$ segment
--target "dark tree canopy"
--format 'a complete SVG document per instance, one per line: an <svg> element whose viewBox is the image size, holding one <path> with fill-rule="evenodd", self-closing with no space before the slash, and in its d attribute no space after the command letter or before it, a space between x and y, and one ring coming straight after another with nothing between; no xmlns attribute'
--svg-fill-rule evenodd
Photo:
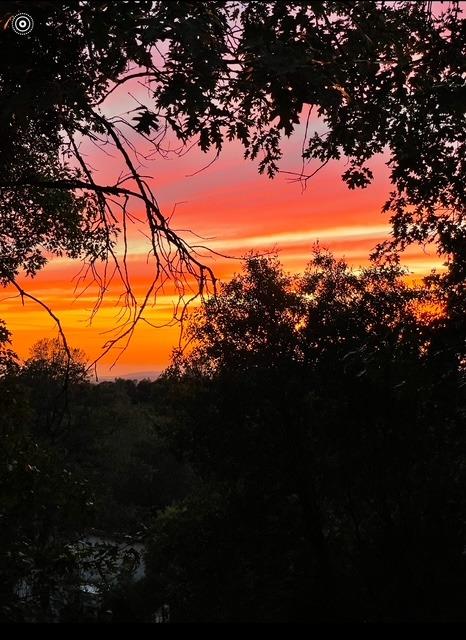
<svg viewBox="0 0 466 640"><path fill-rule="evenodd" d="M167 610L172 621L465 620L466 574L464 481L466 254L465 189L466 19L462 2L264 1L51 1L5 1L0 4L0 286L10 286L45 307L58 326L59 340L37 342L28 361L21 363L11 349L9 331L0 319L0 620L13 621L87 620L79 604L89 595L83 565L99 575L97 608L112 602L117 617L151 621ZM384 210L391 215L392 235L376 252L370 267L355 270L323 249L316 249L303 276L286 274L276 256L248 255L242 272L205 299L190 317L188 349L175 352L173 364L157 381L90 384L83 352L68 345L57 315L21 285L23 274L33 277L55 256L83 261L79 284L99 287L94 314L113 282L122 288L123 320L103 351L130 338L146 307L170 280L182 300L174 317L185 318L185 300L214 289L215 275L204 260L204 247L189 244L159 207L150 177L144 176L144 159L184 153L196 146L216 157L228 141L238 140L259 171L273 178L282 169L282 140L304 128L302 167L292 178L305 185L331 161L346 160L342 178L349 188L365 188L372 179L370 159L385 153L393 189ZM121 581L114 590L105 577L119 553L111 544L82 555L81 544L97 528L110 537L147 541L146 578L137 585ZM447 272L410 286L399 263L399 252L414 242L433 242L450 263ZM145 222L151 270L146 292L137 300L127 257L129 226ZM93 145L119 159L120 177L103 179L87 153ZM136 82L143 85L132 110L116 116L110 105L117 90L130 91ZM12 17L22 10L33 16L34 27L28 35L15 34ZM134 612L124 610L133 598Z"/></svg>
<svg viewBox="0 0 466 640"><path fill-rule="evenodd" d="M38 379L44 379L48 378L59 381L67 376L74 384L86 380L86 357L84 353L81 349L75 348L70 349L69 359L68 355L59 339L41 339L33 345L30 351L30 357L25 361L24 366L29 375Z"/></svg>
<svg viewBox="0 0 466 640"><path fill-rule="evenodd" d="M164 137L174 133L184 147L193 143L219 153L226 140L237 139L244 145L246 157L259 160L259 170L273 176L279 169L281 137L291 135L301 118L317 114L321 122L315 131L308 127L303 147L303 172L296 177L305 181L331 160L347 157L348 163L342 176L350 188L366 186L373 178L367 163L376 154L386 152L394 190L385 208L391 212L393 233L388 248L399 249L414 241L437 241L439 252L453 257L455 284L464 280L465 59L466 21L459 2L254 2L2 2L0 17L4 26L0 43L0 150L0 277L3 284L14 281L20 271L34 276L52 254L84 259L103 292L113 277L119 277L132 315L127 334L142 316L145 304L167 278L173 278L183 295L193 277L202 293L213 275L193 249L170 226L168 218L159 209L155 195L140 172L138 154L129 136L135 133L165 156ZM147 222L154 261L153 279L141 304L135 301L127 268L115 253L115 243L132 219L135 207ZM121 159L121 180L105 185L80 151L82 140L111 146ZM133 78L149 89L149 99L124 116L108 116L106 96ZM11 17L20 9L29 11L36 23L30 35L20 37L11 30ZM100 260L114 263L102 276L97 268Z"/></svg>
<svg viewBox="0 0 466 640"><path fill-rule="evenodd" d="M167 411L171 418L164 430L174 449L193 465L202 481L183 502L159 515L149 544L148 567L154 597L169 603L173 621L415 621L464 619L463 597L465 592L464 523L464 366L455 354L441 348L442 320L431 313L435 297L424 287L407 286L399 266L376 266L356 271L324 250L316 251L304 276L290 278L275 258L251 256L240 273L198 311L191 324L192 352L180 355L165 380L178 386Z"/></svg>

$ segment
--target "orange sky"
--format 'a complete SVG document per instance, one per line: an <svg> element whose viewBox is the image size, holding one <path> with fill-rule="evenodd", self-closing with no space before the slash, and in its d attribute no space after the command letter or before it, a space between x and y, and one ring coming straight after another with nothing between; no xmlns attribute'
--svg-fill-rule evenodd
<svg viewBox="0 0 466 640"><path fill-rule="evenodd" d="M242 150L238 144L229 144L219 159L209 169L187 178L206 164L213 157L194 150L182 158L154 159L142 171L152 177L152 185L162 211L167 215L178 202L172 222L174 229L189 229L210 239L202 242L220 253L239 256L251 249L277 249L285 266L293 271L301 271L309 258L311 245L317 240L357 266L366 263L370 250L388 234L389 227L380 210L389 190L388 173L382 157L372 163L375 179L373 184L364 190L351 191L341 182L342 162L329 165L313 178L303 194L299 184L291 184L285 175L279 175L273 180L258 175L255 163L243 160ZM92 360L98 355L108 335L103 333L112 329L117 320L116 300L120 290L110 290L107 300L89 327L89 316L95 300L95 293L91 289L76 300L73 280L80 268L80 263L56 258L34 280L22 281L27 291L44 300L60 318L70 344L82 348ZM168 362L172 348L178 341L178 327L155 329L146 324L140 324L129 346L113 369L108 369L119 352L115 351L99 364L99 375L114 376L160 371ZM4 291L0 308L0 315L13 333L13 346L22 357L26 357L30 346L42 336L56 336L56 327L45 311L34 302L8 298L12 293ZM136 229L131 232L129 263L136 292L141 293L150 281L151 269L146 265L147 241ZM434 254L412 248L402 260L414 273L424 273L440 263ZM88 148L93 166L98 169L97 180L103 184L119 173L120 165L115 160ZM283 170L299 171L302 129L284 144ZM170 319L172 310L170 294L159 298L157 306L147 313L145 317L158 324ZM239 261L217 258L210 261L219 279L227 279L241 267ZM134 106L126 95L119 95L111 108L123 111L127 105ZM186 238L194 242L195 238L187 233Z"/></svg>

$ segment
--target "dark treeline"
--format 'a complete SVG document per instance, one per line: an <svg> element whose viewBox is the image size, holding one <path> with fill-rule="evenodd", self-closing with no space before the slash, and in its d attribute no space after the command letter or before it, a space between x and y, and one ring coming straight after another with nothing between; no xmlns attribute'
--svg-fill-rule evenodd
<svg viewBox="0 0 466 640"><path fill-rule="evenodd" d="M374 264L358 271L317 247L303 276L287 275L276 257L249 256L241 272L191 315L188 330L190 342L186 353L175 353L170 367L156 382L120 380L96 384L85 379L83 354L75 349L66 390L63 386L65 358L59 342L39 341L27 362L19 364L9 349L5 329L1 354L1 615L5 621L75 620L152 621L164 610L171 621L444 621L465 619L466 574L465 557L466 528L464 434L465 387L461 300L440 276L429 277L421 284L409 284L399 266ZM123 571L114 580L97 579L93 612L83 606L83 562L102 577L102 562L117 559L108 547L83 559L76 543L93 533L108 539L144 542L145 576L138 581Z"/></svg>
<svg viewBox="0 0 466 640"><path fill-rule="evenodd" d="M466 21L463 2L267 1L46 1L10 0L0 7L0 287L40 304L57 323L61 341L39 341L26 362L19 362L10 348L8 328L0 321L0 618L4 621L438 621L466 619L464 470L466 210L465 171ZM323 250L316 250L304 276L287 276L275 257L249 256L242 272L212 297L216 278L197 236L179 230L173 217L159 208L157 159L180 157L195 148L212 154L198 165L207 168L232 140L271 178L281 171L304 188L327 165L341 160L341 179L351 189L365 188L374 180L373 161L383 155L392 189L383 207L391 234L374 249L372 266L356 272ZM85 356L77 348L70 352L56 312L28 291L27 283L55 257L79 261L76 295L97 288L91 319L110 294L118 300L119 324L101 353L122 348L154 299L166 286L184 300L190 295L208 298L189 320L187 350L175 353L170 367L157 381L92 383L86 376ZM404 249L428 246L448 264L445 272L410 287L399 265ZM147 290L136 296L130 243L142 231L147 241ZM292 133L300 136L298 157L283 157Z"/></svg>

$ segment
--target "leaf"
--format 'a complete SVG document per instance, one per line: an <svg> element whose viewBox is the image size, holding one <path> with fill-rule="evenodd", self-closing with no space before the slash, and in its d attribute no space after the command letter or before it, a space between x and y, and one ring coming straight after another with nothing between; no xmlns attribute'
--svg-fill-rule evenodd
<svg viewBox="0 0 466 640"><path fill-rule="evenodd" d="M158 119L156 114L150 111L146 108L142 108L138 115L133 118L133 120L136 124L135 125L136 130L140 133L148 135L150 134L151 130L157 131L159 127Z"/></svg>

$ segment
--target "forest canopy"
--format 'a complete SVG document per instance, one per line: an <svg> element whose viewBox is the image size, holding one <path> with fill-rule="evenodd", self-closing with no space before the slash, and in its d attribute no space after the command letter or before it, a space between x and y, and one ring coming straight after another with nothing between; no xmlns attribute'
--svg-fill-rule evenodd
<svg viewBox="0 0 466 640"><path fill-rule="evenodd" d="M368 162L375 154L386 153L393 190L385 206L391 217L392 232L381 252L402 249L412 242L436 242L439 253L451 260L451 286L462 288L464 277L465 40L466 24L459 2L177 2L40 2L2 2L0 17L2 23L0 83L0 279L3 285L16 284L19 273L35 275L53 255L84 259L87 277L101 288L97 308L112 279L120 280L124 303L130 311L122 337L130 336L148 301L170 279L183 299L212 289L216 277L204 259L170 224L169 216L160 211L151 181L142 174L135 136L152 147L154 154L169 155L166 138L175 135L179 141L178 153L192 145L219 153L227 140L240 140L246 157L257 162L259 170L273 176L279 171L282 137L291 135L299 122L318 114L319 127L307 127L302 149L303 169L295 177L305 183L332 160L347 159L342 179L352 188L363 188L373 179ZM126 244L126 228L134 222L135 211L145 219L152 265L146 293L140 301L134 295L125 253L117 252L118 240ZM113 151L121 162L120 179L104 185L81 149L85 141ZM147 89L147 99L125 114L112 115L106 105L114 89L136 80ZM35 28L25 37L18 36L11 27L12 16L20 9L30 12Z"/></svg>
<svg viewBox="0 0 466 640"><path fill-rule="evenodd" d="M466 382L465 67L466 19L461 2L240 2L230 1L50 2L4 1L0 8L0 284L43 305L58 326L58 339L38 339L25 360L11 350L11 328L0 320L0 622L465 622L466 575L465 442ZM276 254L246 254L240 272L221 284L195 244L190 245L159 206L151 177L143 174L142 146L162 160L195 147L218 155L229 141L240 141L246 158L272 179L280 170L285 138L304 125L301 171L291 177L305 185L332 161L346 161L342 179L351 190L371 183L370 159L384 153L393 190L383 210L391 216L391 235L359 269L317 244L303 273L288 273ZM185 321L187 343L174 351L170 366L155 380L90 381L88 360L80 345L69 345L57 314L22 285L57 257L84 261L84 278L99 289L92 314L97 312L113 281L120 282L124 320L103 352L130 338L151 300L171 281L181 300L173 315ZM143 218L149 255L147 289L140 300L135 295L127 253L128 229ZM401 265L402 250L414 243L434 243L448 269L411 282ZM107 183L85 154L86 144L112 154L120 164L119 177ZM142 84L146 97L123 115L112 112L111 97L134 82ZM13 27L21 10L35 22L23 36ZM202 297L187 315L185 301Z"/></svg>

